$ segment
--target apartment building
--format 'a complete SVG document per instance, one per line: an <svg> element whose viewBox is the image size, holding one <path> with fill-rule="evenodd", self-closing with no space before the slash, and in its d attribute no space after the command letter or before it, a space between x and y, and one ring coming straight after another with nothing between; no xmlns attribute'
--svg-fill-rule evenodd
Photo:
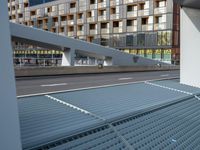
<svg viewBox="0 0 200 150"><path fill-rule="evenodd" d="M179 63L179 6L173 3L173 0L8 0L9 17L11 21L33 27L38 28L56 33L60 35L67 36L78 39L96 43L105 46L113 47L131 54L136 54L147 58L159 60L171 63ZM24 53L19 50L15 53Z"/></svg>

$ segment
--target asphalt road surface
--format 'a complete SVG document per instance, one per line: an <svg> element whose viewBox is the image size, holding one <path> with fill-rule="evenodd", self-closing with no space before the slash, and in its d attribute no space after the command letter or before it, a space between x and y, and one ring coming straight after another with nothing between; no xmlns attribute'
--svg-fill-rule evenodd
<svg viewBox="0 0 200 150"><path fill-rule="evenodd" d="M101 86L117 84L125 83L142 81L159 79L170 78L179 78L180 73L178 72L180 71L156 71L152 72L140 72L120 73L116 73L98 74L94 74L72 75L58 76L38 77L16 78L17 96L44 94L50 92L57 92L67 90L71 90L83 88L87 88Z"/></svg>

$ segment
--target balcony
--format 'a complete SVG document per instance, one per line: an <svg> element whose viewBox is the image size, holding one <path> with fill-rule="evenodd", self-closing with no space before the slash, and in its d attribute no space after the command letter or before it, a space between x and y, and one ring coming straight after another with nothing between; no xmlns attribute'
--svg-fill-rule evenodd
<svg viewBox="0 0 200 150"><path fill-rule="evenodd" d="M37 10L36 15L37 13L37 17L43 17L44 15L44 11L42 10Z"/></svg>
<svg viewBox="0 0 200 150"><path fill-rule="evenodd" d="M36 18L36 15L32 15L31 18L32 19Z"/></svg>
<svg viewBox="0 0 200 150"><path fill-rule="evenodd" d="M14 6L15 5L15 1L12 1L11 5Z"/></svg>
<svg viewBox="0 0 200 150"><path fill-rule="evenodd" d="M67 23L67 25L74 25L74 20L68 20Z"/></svg>
<svg viewBox="0 0 200 150"><path fill-rule="evenodd" d="M18 21L22 23L24 20L24 18L19 18Z"/></svg>
<svg viewBox="0 0 200 150"><path fill-rule="evenodd" d="M137 17L137 11L129 11L131 12L127 12L127 17Z"/></svg>
<svg viewBox="0 0 200 150"><path fill-rule="evenodd" d="M98 21L105 21L106 20L106 16L104 15L102 16L98 16Z"/></svg>
<svg viewBox="0 0 200 150"><path fill-rule="evenodd" d="M67 13L66 9L61 9L63 10L59 10L58 13L59 15L63 15Z"/></svg>
<svg viewBox="0 0 200 150"><path fill-rule="evenodd" d="M91 22L95 22L95 17L89 17L91 18L87 18L87 22L90 23Z"/></svg>
<svg viewBox="0 0 200 150"><path fill-rule="evenodd" d="M58 35L65 36L65 32L61 32L57 34L60 34Z"/></svg>
<svg viewBox="0 0 200 150"><path fill-rule="evenodd" d="M113 33L122 33L122 28L117 27L113 27Z"/></svg>
<svg viewBox="0 0 200 150"><path fill-rule="evenodd" d="M111 14L110 16L110 20L120 19L119 18L119 14Z"/></svg>
<svg viewBox="0 0 200 150"><path fill-rule="evenodd" d="M61 26L63 26L67 25L67 21L61 21Z"/></svg>
<svg viewBox="0 0 200 150"><path fill-rule="evenodd" d="M130 3L137 2L137 0L124 0L124 4L129 4Z"/></svg>
<svg viewBox="0 0 200 150"><path fill-rule="evenodd" d="M15 15L16 13L16 11L14 10L12 10L12 15Z"/></svg>
<svg viewBox="0 0 200 150"><path fill-rule="evenodd" d="M149 14L149 9L144 9L146 10L139 10L138 12L138 16L148 16Z"/></svg>
<svg viewBox="0 0 200 150"><path fill-rule="evenodd" d="M25 9L21 8L17 10L17 13L23 13L25 11L23 10Z"/></svg>
<svg viewBox="0 0 200 150"><path fill-rule="evenodd" d="M106 1L99 3L98 4L98 8L102 8L106 7Z"/></svg>
<svg viewBox="0 0 200 150"><path fill-rule="evenodd" d="M51 12L50 16L57 16L58 15L58 11L55 11Z"/></svg>
<svg viewBox="0 0 200 150"><path fill-rule="evenodd" d="M97 9L97 4L91 4L90 6L90 10L95 9Z"/></svg>
<svg viewBox="0 0 200 150"><path fill-rule="evenodd" d="M101 29L101 34L108 34L109 33L109 29L105 28L106 29Z"/></svg>
<svg viewBox="0 0 200 150"><path fill-rule="evenodd" d="M163 30L167 28L167 26L165 25L167 25L165 21L164 23L160 23L154 24L154 30Z"/></svg>
<svg viewBox="0 0 200 150"><path fill-rule="evenodd" d="M59 26L59 23L58 22L53 22L53 26L57 26L55 27Z"/></svg>
<svg viewBox="0 0 200 150"><path fill-rule="evenodd" d="M84 22L84 20L82 19L77 19L77 24L83 24Z"/></svg>
<svg viewBox="0 0 200 150"><path fill-rule="evenodd" d="M67 35L73 37L71 36L75 36L75 35L74 31L69 31Z"/></svg>
<svg viewBox="0 0 200 150"><path fill-rule="evenodd" d="M16 19L12 19L11 22L16 23Z"/></svg>
<svg viewBox="0 0 200 150"><path fill-rule="evenodd" d="M119 5L119 1L113 0L111 1L110 2L110 6L114 6Z"/></svg>
<svg viewBox="0 0 200 150"><path fill-rule="evenodd" d="M91 29L90 31L89 29L89 34L92 35L98 34L97 33L97 29Z"/></svg>
<svg viewBox="0 0 200 150"><path fill-rule="evenodd" d="M152 24L148 24L146 25L142 25L142 31L149 31L153 30L153 25Z"/></svg>
<svg viewBox="0 0 200 150"><path fill-rule="evenodd" d="M75 13L76 12L76 8L70 8L70 13Z"/></svg>
<svg viewBox="0 0 200 150"><path fill-rule="evenodd" d="M137 25L133 25L135 26L127 26L127 32L136 32L137 30Z"/></svg>
<svg viewBox="0 0 200 150"><path fill-rule="evenodd" d="M24 3L28 3L30 1L28 0L23 0Z"/></svg>
<svg viewBox="0 0 200 150"><path fill-rule="evenodd" d="M154 14L162 14L167 12L167 11L166 7L159 7L154 9Z"/></svg>
<svg viewBox="0 0 200 150"><path fill-rule="evenodd" d="M84 35L84 31L80 30L82 31L77 31L77 36L79 36Z"/></svg>

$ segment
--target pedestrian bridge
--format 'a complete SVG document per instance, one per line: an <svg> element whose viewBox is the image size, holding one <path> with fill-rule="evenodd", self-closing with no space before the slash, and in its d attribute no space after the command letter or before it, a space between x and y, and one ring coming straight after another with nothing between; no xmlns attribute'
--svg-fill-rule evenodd
<svg viewBox="0 0 200 150"><path fill-rule="evenodd" d="M19 41L20 42L38 46L51 49L61 50L65 51L62 60L62 66L73 66L74 64L74 60L76 52L77 53L86 56L94 57L95 58L102 59L104 63L105 66L110 66L114 65L121 66L145 65L155 65L159 63L164 65L164 63L130 54L128 54L113 48L110 48L99 45L93 43L89 43L81 40L71 38L46 31L39 29L13 23L10 23L10 27L12 39L15 41Z"/></svg>

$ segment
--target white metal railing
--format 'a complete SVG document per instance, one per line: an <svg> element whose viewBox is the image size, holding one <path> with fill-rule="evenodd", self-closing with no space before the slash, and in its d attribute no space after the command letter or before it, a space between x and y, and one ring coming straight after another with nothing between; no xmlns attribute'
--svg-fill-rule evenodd
<svg viewBox="0 0 200 150"><path fill-rule="evenodd" d="M74 20L68 20L67 23L69 25L74 25Z"/></svg>
<svg viewBox="0 0 200 150"><path fill-rule="evenodd" d="M68 36L74 36L74 31L70 31L72 32L68 32Z"/></svg>
<svg viewBox="0 0 200 150"><path fill-rule="evenodd" d="M138 10L138 16L145 16L149 15L149 9L144 9L146 10Z"/></svg>
<svg viewBox="0 0 200 150"><path fill-rule="evenodd" d="M165 7L159 7L154 9L154 14L159 14L166 13L167 12L167 8Z"/></svg>
<svg viewBox="0 0 200 150"><path fill-rule="evenodd" d="M87 18L87 22L94 22L95 21L95 17L89 17L91 18Z"/></svg>
<svg viewBox="0 0 200 150"><path fill-rule="evenodd" d="M163 30L167 28L166 26L166 22L162 23L160 23L154 24L154 30Z"/></svg>
<svg viewBox="0 0 200 150"><path fill-rule="evenodd" d="M82 19L77 19L77 23L79 24L84 23L84 20Z"/></svg>
<svg viewBox="0 0 200 150"><path fill-rule="evenodd" d="M93 29L89 31L90 35L94 35L97 34L97 30L95 29Z"/></svg>
<svg viewBox="0 0 200 150"><path fill-rule="evenodd" d="M148 24L146 25L142 25L142 31L148 31L153 30L153 24Z"/></svg>
<svg viewBox="0 0 200 150"><path fill-rule="evenodd" d="M61 21L61 26L63 26L67 25L67 21Z"/></svg>
<svg viewBox="0 0 200 150"><path fill-rule="evenodd" d="M90 9L97 9L97 4L91 4L90 7Z"/></svg>
<svg viewBox="0 0 200 150"><path fill-rule="evenodd" d="M106 1L99 3L98 4L98 8L102 8L106 7Z"/></svg>
<svg viewBox="0 0 200 150"><path fill-rule="evenodd" d="M77 35L80 36L80 35L84 35L84 31L77 31Z"/></svg>
<svg viewBox="0 0 200 150"><path fill-rule="evenodd" d="M70 13L75 13L76 12L76 8L70 8Z"/></svg>
<svg viewBox="0 0 200 150"><path fill-rule="evenodd" d="M133 3L133 2L137 2L137 0L124 0L124 4Z"/></svg>
<svg viewBox="0 0 200 150"><path fill-rule="evenodd" d="M106 20L106 16L104 15L102 16L98 16L98 21L102 21Z"/></svg>
<svg viewBox="0 0 200 150"><path fill-rule="evenodd" d="M127 26L127 32L136 32L137 30L137 25L133 25L135 26Z"/></svg>
<svg viewBox="0 0 200 150"><path fill-rule="evenodd" d="M122 28L117 27L113 27L113 33L121 33L122 32Z"/></svg>
<svg viewBox="0 0 200 150"><path fill-rule="evenodd" d="M119 14L111 14L110 17L111 20L118 19L119 19Z"/></svg>
<svg viewBox="0 0 200 150"><path fill-rule="evenodd" d="M137 17L137 11L129 11L131 12L127 12L127 17Z"/></svg>
<svg viewBox="0 0 200 150"><path fill-rule="evenodd" d="M105 28L106 29L101 29L101 32L102 34L109 33L109 29Z"/></svg>

